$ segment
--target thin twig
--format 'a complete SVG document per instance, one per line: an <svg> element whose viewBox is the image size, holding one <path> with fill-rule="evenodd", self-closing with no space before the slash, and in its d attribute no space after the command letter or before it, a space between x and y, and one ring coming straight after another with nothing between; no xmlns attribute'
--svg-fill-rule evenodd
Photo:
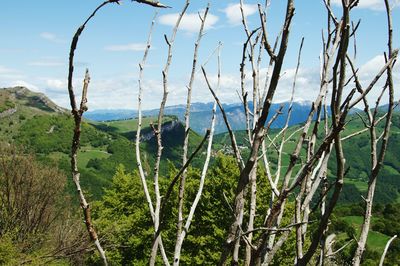
<svg viewBox="0 0 400 266"><path fill-rule="evenodd" d="M231 141L232 146L239 169L242 170L244 166L244 165L236 140L235 136L228 120L224 109L219 99L212 88L210 84L205 70L203 66L202 65L202 70L208 87L213 96L216 101L223 116L224 121L227 127L228 131Z"/></svg>
<svg viewBox="0 0 400 266"><path fill-rule="evenodd" d="M379 266L383 266L383 265L385 258L387 252L390 246L390 245L395 238L397 238L397 235L394 235L387 243L386 245L383 253L380 260Z"/></svg>
<svg viewBox="0 0 400 266"><path fill-rule="evenodd" d="M188 217L187 217L185 225L182 232L178 236L177 242L175 246L174 261L174 265L179 265L180 256L183 242L186 235L189 229L194 216L195 211L202 195L203 190L206 176L211 156L213 138L215 129L216 113L216 108L217 104L215 100L212 111L212 118L211 122L209 138L208 143L206 157L200 178L200 182L198 190L195 198L190 209ZM218 80L217 91L220 85L221 72L220 59L220 49L218 49Z"/></svg>
<svg viewBox="0 0 400 266"><path fill-rule="evenodd" d="M182 164L184 165L186 163L187 159L189 145L190 127L190 112L192 96L192 90L195 78L197 63L198 52L203 34L203 32L209 9L210 5L208 4L204 12L204 16L199 15L201 23L197 39L195 43L194 53L193 56L192 69L188 86L187 87L187 100L185 114L184 116L185 120L185 127L184 136L183 151ZM185 189L186 171L184 171L182 175L180 180L178 200L178 210L177 233L176 250L179 250L179 254L180 256L180 247L178 247L180 240L182 232L183 220L183 210ZM179 263L179 255L178 257L173 260L175 265L177 259Z"/></svg>
<svg viewBox="0 0 400 266"><path fill-rule="evenodd" d="M132 2L134 1L140 3L141 3L155 7L160 8L170 8L170 6L165 5L159 2L160 1L144 0L131 0Z"/></svg>

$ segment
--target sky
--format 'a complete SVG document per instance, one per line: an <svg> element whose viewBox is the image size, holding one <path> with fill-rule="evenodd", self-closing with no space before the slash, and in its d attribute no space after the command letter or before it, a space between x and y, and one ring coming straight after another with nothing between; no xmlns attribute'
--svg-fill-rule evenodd
<svg viewBox="0 0 400 266"><path fill-rule="evenodd" d="M25 86L31 90L44 93L57 104L69 108L69 101L67 90L68 58L71 40L76 30L102 1L96 0L0 0L0 87ZM75 59L74 87L78 96L81 89L84 72L88 67L91 77L88 98L89 109L137 109L139 63L142 59L149 28L156 10L151 7L128 0L123 0L121 5L111 4L103 8L87 26L78 44ZM247 39L241 21L238 0L192 0L176 37L170 71L168 105L184 104L191 70L194 46L200 24L198 13L202 13L209 2L210 9L199 51L198 64L207 63L205 67L213 87L217 84L217 59L213 52L222 41L221 55L222 69L221 85L218 95L223 103L241 102L236 91L240 90L240 74L239 69L242 53L242 44ZM322 0L295 0L296 13L294 17L282 78L274 102L280 102L289 100L297 59L297 55L301 38L305 38L295 96L296 101L312 101L319 91L319 58L321 51L321 36L326 24L326 11ZM357 52L356 62L363 85L367 85L384 64L383 52L387 50L387 24L383 0L360 0L359 6L352 11L352 21L362 20L357 33ZM158 10L151 49L144 71L143 109L158 108L162 97L162 72L167 56L167 47L163 34L170 36L176 19L184 4L185 0L163 0L171 8ZM274 40L279 33L284 16L287 1L271 0L267 20L269 39ZM198 70L194 84L193 102L209 102L213 100L205 84L203 74ZM256 29L259 24L257 1L245 0L245 12L250 29ZM392 0L394 33L394 47L400 47L400 0ZM332 0L334 13L340 18L340 0ZM394 78L396 86L400 84L400 69L396 64ZM378 97L379 87L371 93L371 98ZM267 69L268 61L265 57L261 69ZM396 90L395 98L400 98L400 91ZM251 87L249 78L246 82L249 91Z"/></svg>

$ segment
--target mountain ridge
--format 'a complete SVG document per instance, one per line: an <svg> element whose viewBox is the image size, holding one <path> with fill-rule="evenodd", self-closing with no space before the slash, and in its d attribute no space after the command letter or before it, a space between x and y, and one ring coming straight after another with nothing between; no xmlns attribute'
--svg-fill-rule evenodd
<svg viewBox="0 0 400 266"><path fill-rule="evenodd" d="M209 128L211 121L213 103L196 103L191 104L190 128L199 134L203 134ZM95 121L100 121L125 120L137 118L137 110L131 109L100 109L86 112L84 116L87 119ZM243 105L242 103L232 103L230 104L222 104L230 125L233 130L245 130L246 118ZM313 102L302 101L293 103L291 120L289 122L289 126L301 123L306 120ZM282 114L277 117L271 127L274 128L279 128L285 126L286 118L290 103L288 102L278 103L272 104L270 111L269 119L282 107ZM175 105L165 107L164 114L176 116L183 123L186 106L184 105ZM216 134L227 132L227 129L221 112L218 108L215 130ZM154 116L158 115L159 109L143 110L142 112L143 116ZM252 110L253 108L252 102L249 102L249 109Z"/></svg>

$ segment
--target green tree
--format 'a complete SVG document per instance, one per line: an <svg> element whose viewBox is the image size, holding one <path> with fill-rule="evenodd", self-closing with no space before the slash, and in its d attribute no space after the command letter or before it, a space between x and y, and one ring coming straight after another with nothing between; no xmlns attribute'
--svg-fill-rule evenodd
<svg viewBox="0 0 400 266"><path fill-rule="evenodd" d="M135 172L129 174L121 164L114 175L111 187L106 190L102 200L96 203L94 216L95 222L100 234L105 237L105 247L108 257L113 265L147 265L151 250L151 244L153 237L154 231L147 203L142 188L139 175ZM231 157L219 154L215 159L207 175L203 194L196 210L192 225L184 242L181 262L185 265L216 265L219 259L227 231L231 222L232 216L231 204L233 200L239 173L235 160ZM164 229L162 233L164 246L168 254L173 253L176 228L176 222L174 218L177 211L177 189L176 187L167 206ZM268 203L264 201L271 192L261 167L259 171L258 188L259 201L256 218L259 225L263 219ZM188 213L191 204L197 192L200 176L200 170L190 168L188 172L187 184L186 203L184 207L184 213ZM292 231L287 242L277 256L273 263L278 264L288 262L288 257L294 255L295 235ZM169 177L160 178L161 193L165 192L171 177L177 173L177 169L170 163L169 168ZM282 226L290 225L292 217L284 214ZM95 255L88 260L88 264L97 264L99 258ZM294 207L293 204L288 204L287 208L291 211ZM148 185L151 191L152 185L149 179ZM255 232L256 238L262 232ZM249 218L245 213L244 222Z"/></svg>

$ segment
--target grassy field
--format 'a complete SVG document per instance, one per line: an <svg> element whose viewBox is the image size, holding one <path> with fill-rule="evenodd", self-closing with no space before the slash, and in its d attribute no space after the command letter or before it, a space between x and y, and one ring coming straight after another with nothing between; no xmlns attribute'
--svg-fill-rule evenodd
<svg viewBox="0 0 400 266"><path fill-rule="evenodd" d="M96 149L92 147L84 147L78 151L78 167L81 169L86 167L90 159L99 159L108 158L112 155L108 153L103 149ZM67 154L60 152L53 152L48 156L55 161L68 160L69 162L69 157Z"/></svg>
<svg viewBox="0 0 400 266"><path fill-rule="evenodd" d="M386 235L379 232L376 232L371 230L368 235L367 242L367 246L372 250L376 251L380 253L383 252L385 246L390 237ZM348 216L340 218L351 224L355 229L357 234L357 238L359 237L362 223L363 223L363 217L361 216ZM375 220L373 216L372 221L372 225L376 219Z"/></svg>
<svg viewBox="0 0 400 266"><path fill-rule="evenodd" d="M138 119L134 118L136 119L120 120L104 122L95 122L91 121L90 124L91 124L98 128L101 128L107 132L124 133L135 131L137 130L138 123ZM144 117L142 120L142 129L149 127L151 123L156 124L157 122L157 118L155 117ZM171 116L165 116L163 122L167 122L172 120L175 118Z"/></svg>
<svg viewBox="0 0 400 266"><path fill-rule="evenodd" d="M353 179L348 179L350 178L346 179L345 183L350 184L356 185L354 186L361 192L366 192L368 188L368 183L365 181Z"/></svg>
<svg viewBox="0 0 400 266"><path fill-rule="evenodd" d="M105 151L106 150L100 149L94 149L90 147L86 147L82 149L81 149L78 154L78 167L86 168L88 162L92 159L104 159L110 157L110 154Z"/></svg>

